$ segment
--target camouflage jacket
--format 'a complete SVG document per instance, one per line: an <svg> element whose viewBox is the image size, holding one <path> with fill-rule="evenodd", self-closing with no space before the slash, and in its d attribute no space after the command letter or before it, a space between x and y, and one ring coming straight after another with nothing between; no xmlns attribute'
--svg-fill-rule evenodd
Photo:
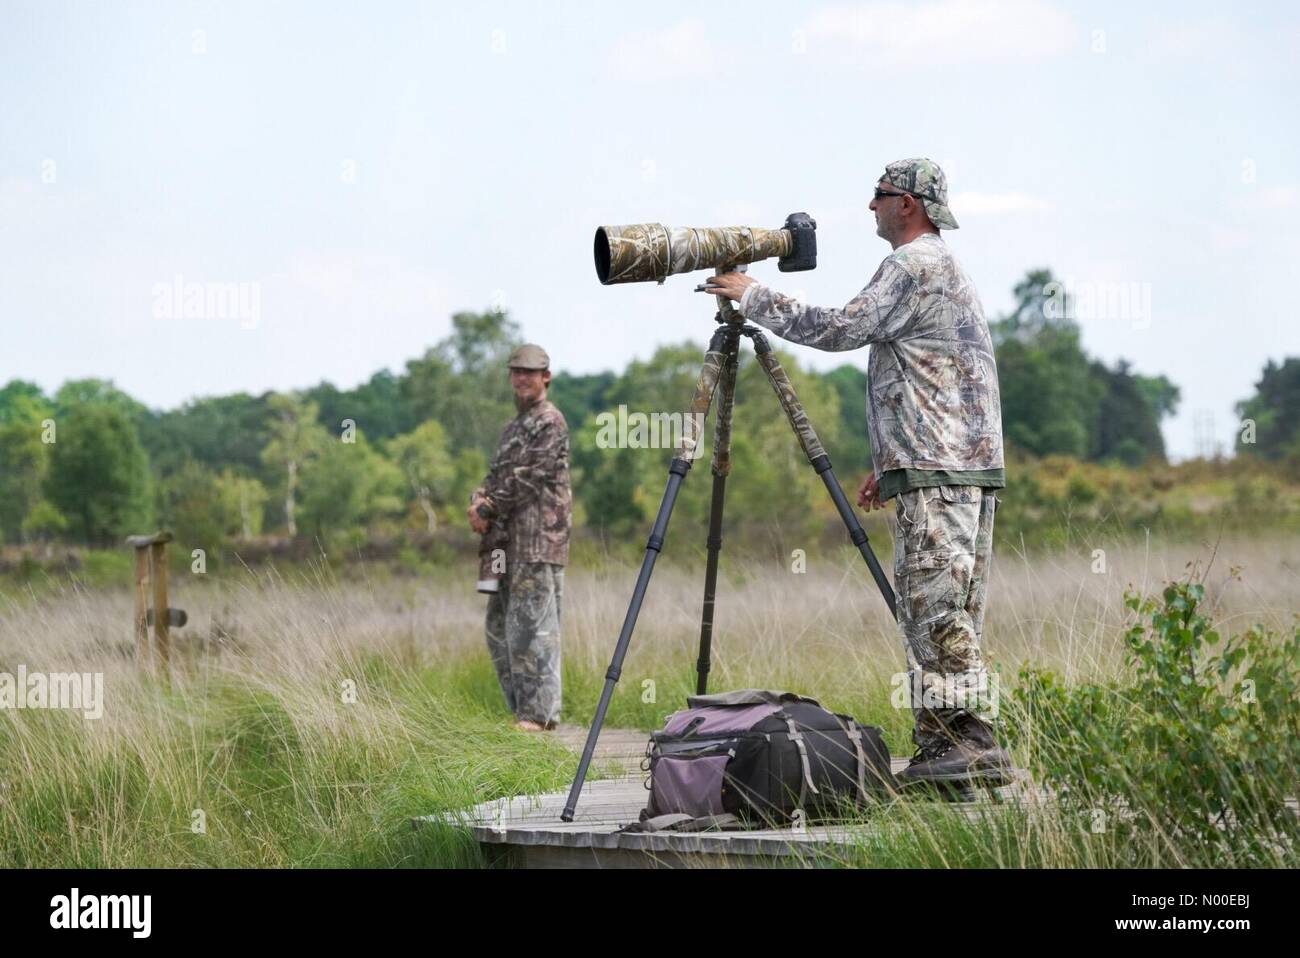
<svg viewBox="0 0 1300 958"><path fill-rule="evenodd" d="M506 426L501 436L487 476L474 494L488 498L490 509L504 521L509 533L507 562L542 562L566 565L572 506L569 472L569 436L566 422L561 412L547 399L522 412Z"/></svg>
<svg viewBox="0 0 1300 958"><path fill-rule="evenodd" d="M850 350L871 343L866 403L875 475L896 469L964 471L1004 467L999 388L991 338L979 297L968 276L937 234L924 234L896 250L884 260L867 286L842 309L805 306L760 284L748 285L738 307L745 318L792 342L830 351Z"/></svg>

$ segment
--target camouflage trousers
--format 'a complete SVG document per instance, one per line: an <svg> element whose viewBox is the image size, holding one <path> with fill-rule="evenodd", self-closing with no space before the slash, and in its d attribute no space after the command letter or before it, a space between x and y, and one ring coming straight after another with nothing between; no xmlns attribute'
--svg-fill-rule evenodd
<svg viewBox="0 0 1300 958"><path fill-rule="evenodd" d="M558 720L561 706L561 678L560 621L564 574L563 566L547 563L511 563L500 582L499 591L490 595L486 618L486 637L488 647L507 705L516 717L544 724Z"/></svg>
<svg viewBox="0 0 1300 958"><path fill-rule="evenodd" d="M898 618L908 665L909 692L915 721L913 743L926 750L951 737L947 729L967 711L988 722L993 718L989 709L991 689L980 646L992 552L992 535L996 501L994 491L973 486L943 485L912 490L896 496L895 577Z"/></svg>

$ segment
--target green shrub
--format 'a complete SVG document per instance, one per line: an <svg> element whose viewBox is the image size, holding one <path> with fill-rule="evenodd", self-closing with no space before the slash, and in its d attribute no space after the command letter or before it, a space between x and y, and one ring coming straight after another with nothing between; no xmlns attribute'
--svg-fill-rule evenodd
<svg viewBox="0 0 1300 958"><path fill-rule="evenodd" d="M1007 732L1029 750L1043 783L1057 793L1062 806L1187 855L1204 852L1193 864L1272 864L1295 854L1300 822L1285 800L1296 795L1300 766L1300 626L1287 638L1256 627L1231 638L1216 652L1222 638L1201 610L1204 587L1191 581L1169 584L1159 600L1128 593L1125 602L1138 618L1125 635L1131 681L1066 687L1053 672L1023 668Z"/></svg>
<svg viewBox="0 0 1300 958"><path fill-rule="evenodd" d="M108 586L130 587L134 581L134 560L125 546L122 551L88 550L84 556L82 568L79 575L86 584L97 587Z"/></svg>

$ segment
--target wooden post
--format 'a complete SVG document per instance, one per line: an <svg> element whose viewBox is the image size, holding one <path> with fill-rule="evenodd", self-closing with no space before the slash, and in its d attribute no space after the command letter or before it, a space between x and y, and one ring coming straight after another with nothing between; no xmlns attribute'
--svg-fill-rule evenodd
<svg viewBox="0 0 1300 958"><path fill-rule="evenodd" d="M164 675L169 677L170 643L169 629L174 613L178 625L185 625L184 611L168 609L167 588L166 545L173 538L169 532L160 531L152 535L139 535L127 537L127 543L135 549L135 588L134 625L137 653L140 664L145 667L153 663L148 637L149 618L152 617L156 648ZM151 617L147 607L150 591L152 591L153 611ZM147 578L151 589L145 588Z"/></svg>
<svg viewBox="0 0 1300 958"><path fill-rule="evenodd" d="M134 634L138 666L144 667L148 666L150 655L147 616L147 604L146 581L148 577L149 554L147 547L135 547L135 554Z"/></svg>
<svg viewBox="0 0 1300 958"><path fill-rule="evenodd" d="M151 579L153 588L154 629L160 664L164 675L169 675L170 644L169 627L169 613L167 593L166 541L152 543Z"/></svg>

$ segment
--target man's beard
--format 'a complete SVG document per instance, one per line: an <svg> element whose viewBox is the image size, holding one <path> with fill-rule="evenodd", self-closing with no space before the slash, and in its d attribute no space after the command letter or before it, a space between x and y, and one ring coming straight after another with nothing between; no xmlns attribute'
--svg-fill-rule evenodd
<svg viewBox="0 0 1300 958"><path fill-rule="evenodd" d="M516 392L513 397L517 412L523 412L535 404L538 398L531 396L526 399Z"/></svg>

